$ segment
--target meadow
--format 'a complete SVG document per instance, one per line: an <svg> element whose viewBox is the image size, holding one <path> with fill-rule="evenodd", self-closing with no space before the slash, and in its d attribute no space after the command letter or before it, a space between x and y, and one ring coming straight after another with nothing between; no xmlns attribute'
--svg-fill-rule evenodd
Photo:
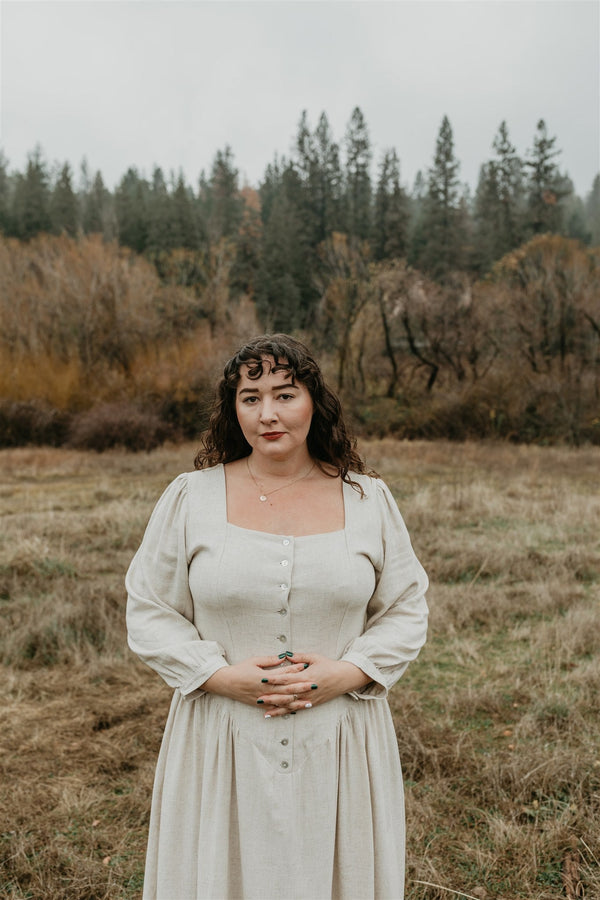
<svg viewBox="0 0 600 900"><path fill-rule="evenodd" d="M598 544L600 447L543 447L494 443L402 442L389 439L362 443L363 452L392 488L408 525L416 551L430 575L431 632L428 644L393 691L391 700L406 781L408 852L407 900L596 898L600 896L600 549ZM0 700L0 896L9 900L133 900L140 897L153 772L171 691L128 652L125 639L123 578L157 496L176 473L191 468L195 447L187 443L137 455L115 450L103 454L43 447L0 450L0 661L3 690Z"/></svg>

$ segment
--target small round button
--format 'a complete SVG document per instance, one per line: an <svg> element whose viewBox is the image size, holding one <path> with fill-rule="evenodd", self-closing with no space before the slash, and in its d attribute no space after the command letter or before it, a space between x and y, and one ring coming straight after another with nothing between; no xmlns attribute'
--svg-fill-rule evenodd
<svg viewBox="0 0 600 900"><path fill-rule="evenodd" d="M280 763L281 768L287 769L289 765L289 763L285 760Z"/></svg>
<svg viewBox="0 0 600 900"><path fill-rule="evenodd" d="M282 583L279 586L281 590L287 590L287 585Z"/></svg>
<svg viewBox="0 0 600 900"><path fill-rule="evenodd" d="M287 539L284 539L282 543L283 543L284 546L288 546L290 544L290 540L286 538Z"/></svg>
<svg viewBox="0 0 600 900"><path fill-rule="evenodd" d="M283 738L280 743L285 746L289 745L288 744L288 740L287 738Z"/></svg>
<svg viewBox="0 0 600 900"><path fill-rule="evenodd" d="M279 614L283 616L287 615L287 610L283 608L279 610Z"/></svg>
<svg viewBox="0 0 600 900"><path fill-rule="evenodd" d="M286 642L287 640L287 636L283 634L280 634L277 639L281 642Z"/></svg>
<svg viewBox="0 0 600 900"><path fill-rule="evenodd" d="M289 564L288 560L282 560L280 564L281 564L282 567L287 567Z"/></svg>

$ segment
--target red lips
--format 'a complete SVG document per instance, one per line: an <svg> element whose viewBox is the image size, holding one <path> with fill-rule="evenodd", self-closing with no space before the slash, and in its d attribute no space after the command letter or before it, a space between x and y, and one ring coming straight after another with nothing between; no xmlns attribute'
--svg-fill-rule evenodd
<svg viewBox="0 0 600 900"><path fill-rule="evenodd" d="M267 432L260 435L267 440L277 440L285 434L284 432Z"/></svg>

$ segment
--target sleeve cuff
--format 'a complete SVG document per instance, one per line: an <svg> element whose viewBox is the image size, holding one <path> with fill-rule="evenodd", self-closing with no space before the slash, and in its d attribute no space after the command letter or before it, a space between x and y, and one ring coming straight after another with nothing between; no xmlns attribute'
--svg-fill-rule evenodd
<svg viewBox="0 0 600 900"><path fill-rule="evenodd" d="M387 687L383 680L379 670L368 657L356 652L349 651L341 657L342 661L349 662L361 669L372 681L359 690L348 692L354 699L386 699L388 692Z"/></svg>
<svg viewBox="0 0 600 900"><path fill-rule="evenodd" d="M201 671L195 673L195 675L184 684L179 687L178 689L184 700L189 701L197 698L207 693L199 687L210 678L215 672L224 667L228 666L227 660L221 657L213 661L210 665L206 665Z"/></svg>

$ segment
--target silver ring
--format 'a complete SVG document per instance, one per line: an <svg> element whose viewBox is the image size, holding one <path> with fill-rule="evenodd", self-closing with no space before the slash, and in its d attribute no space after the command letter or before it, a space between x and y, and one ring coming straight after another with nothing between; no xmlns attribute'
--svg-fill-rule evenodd
<svg viewBox="0 0 600 900"><path fill-rule="evenodd" d="M298 696L295 692L293 695L293 700L296 701L298 700Z"/></svg>

